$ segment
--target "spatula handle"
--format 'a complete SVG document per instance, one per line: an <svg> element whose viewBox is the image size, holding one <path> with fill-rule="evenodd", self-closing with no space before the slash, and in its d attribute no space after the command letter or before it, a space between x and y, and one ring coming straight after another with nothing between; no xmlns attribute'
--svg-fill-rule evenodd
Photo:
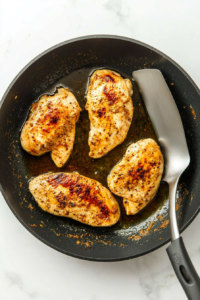
<svg viewBox="0 0 200 300"><path fill-rule="evenodd" d="M166 250L170 259L171 263L178 278L189 300L199 300L200 298L200 279L191 261L184 244L182 237L179 237L179 238L173 241Z"/></svg>

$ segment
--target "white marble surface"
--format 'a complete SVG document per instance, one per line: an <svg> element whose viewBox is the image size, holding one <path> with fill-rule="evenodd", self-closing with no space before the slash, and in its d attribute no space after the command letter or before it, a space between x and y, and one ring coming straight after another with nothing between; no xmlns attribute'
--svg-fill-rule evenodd
<svg viewBox="0 0 200 300"><path fill-rule="evenodd" d="M70 0L37 0L33 1L21 0L0 0L0 98L9 84L9 83L25 64L39 53L55 44L74 37L92 34L113 34L125 36L137 39L154 46L173 58L189 73L196 83L200 86L199 58L200 40L200 20L199 16L200 6L199 0L166 1L144 0L137 1L131 0ZM24 300L28 299L47 300L79 300L112 300L130 299L151 300L186 299L170 264L164 247L146 256L129 261L112 263L97 263L78 260L59 253L43 244L30 234L17 220L11 212L0 194L0 234L1 238L0 249L0 300ZM198 216L188 229L184 232L183 236L189 252L198 271L200 274L200 243L199 236L200 216Z"/></svg>

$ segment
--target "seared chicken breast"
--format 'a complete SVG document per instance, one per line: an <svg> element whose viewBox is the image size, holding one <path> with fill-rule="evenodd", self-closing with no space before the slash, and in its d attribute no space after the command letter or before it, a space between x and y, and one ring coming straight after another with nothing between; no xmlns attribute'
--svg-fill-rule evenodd
<svg viewBox="0 0 200 300"><path fill-rule="evenodd" d="M111 191L115 194L119 196L123 197L123 202L127 215L133 215L137 213L145 207L155 196L158 190L160 183L163 171L164 163L162 154L160 148L154 140L150 139L144 139L146 140L141 140L136 143L131 144L128 148L124 157L113 169L108 177L108 185Z"/></svg>
<svg viewBox="0 0 200 300"><path fill-rule="evenodd" d="M134 110L131 97L133 93L132 84L129 79L124 79L116 72L109 70L96 70L90 78L90 82L88 87L86 109L89 113L90 124L89 141L90 151L89 156L93 158L99 158L103 156L125 140L132 120Z"/></svg>
<svg viewBox="0 0 200 300"><path fill-rule="evenodd" d="M79 118L81 109L74 95L67 88L59 88L54 96L43 95L38 102L32 105L29 117L22 130L20 139L22 147L29 153L36 156L39 156L47 152L51 151L51 156L57 167L62 167L67 161L72 151L75 138L75 125Z"/></svg>
<svg viewBox="0 0 200 300"><path fill-rule="evenodd" d="M94 180L75 173L52 173L38 176L29 182L29 189L39 206L45 211L55 215L74 219L88 225L95 226L110 226L116 223L120 217L120 211L118 203L110 191L103 186L98 182Z"/></svg>

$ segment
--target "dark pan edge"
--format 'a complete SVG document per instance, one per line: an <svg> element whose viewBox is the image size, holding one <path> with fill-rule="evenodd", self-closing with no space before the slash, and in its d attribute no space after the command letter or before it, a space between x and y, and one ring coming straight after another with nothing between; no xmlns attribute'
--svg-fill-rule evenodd
<svg viewBox="0 0 200 300"><path fill-rule="evenodd" d="M45 244L51 248L52 248L57 251L66 255L68 255L72 257L84 260L98 262L116 262L128 260L142 256L150 253L160 248L168 243L172 239L168 239L159 245L159 246L151 248L150 250L146 251L143 252L138 255L130 256L122 258L112 259L93 258L87 257L83 257L67 251L63 251L56 247L52 244L48 242L42 238L36 233L27 225L25 224L23 220L19 218L10 204L7 198L1 185L0 183L0 190L7 204L15 216L18 220L32 235ZM198 209L193 216L180 231L181 234L192 222L195 219L199 212L199 209Z"/></svg>
<svg viewBox="0 0 200 300"><path fill-rule="evenodd" d="M157 49L137 40L125 37L113 35L89 35L87 36L79 37L62 42L44 51L37 56L33 59L17 74L8 87L5 92L0 102L0 109L9 91L12 86L21 75L30 65L36 61L45 54L57 48L70 43L77 41L98 38L102 38L117 39L131 42L140 45L149 49L157 53L162 56L168 60L177 68L181 71L190 82L199 95L200 97L200 90L196 84L187 72L178 64L172 59ZM0 190L6 202L11 210L15 216L26 229L34 236L48 246L64 254L77 258L90 261L107 262L111 262L127 260L142 256L149 253L154 251L168 243L171 239L168 239L156 247L154 247L147 251L145 251L137 255L127 257L112 259L93 258L76 255L67 251L63 251L59 249L50 243L49 243L38 235L27 225L21 220L13 208L10 204L0 183ZM196 217L200 210L200 204L198 209L186 224L181 228L180 233L182 233L191 223Z"/></svg>

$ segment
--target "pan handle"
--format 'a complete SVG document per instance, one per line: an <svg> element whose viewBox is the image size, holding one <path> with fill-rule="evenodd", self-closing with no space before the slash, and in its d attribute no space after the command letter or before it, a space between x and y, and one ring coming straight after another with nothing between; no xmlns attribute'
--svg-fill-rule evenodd
<svg viewBox="0 0 200 300"><path fill-rule="evenodd" d="M178 278L189 300L199 300L200 298L200 279L191 261L184 244L182 237L179 237L172 242L166 250L170 259L171 263Z"/></svg>

